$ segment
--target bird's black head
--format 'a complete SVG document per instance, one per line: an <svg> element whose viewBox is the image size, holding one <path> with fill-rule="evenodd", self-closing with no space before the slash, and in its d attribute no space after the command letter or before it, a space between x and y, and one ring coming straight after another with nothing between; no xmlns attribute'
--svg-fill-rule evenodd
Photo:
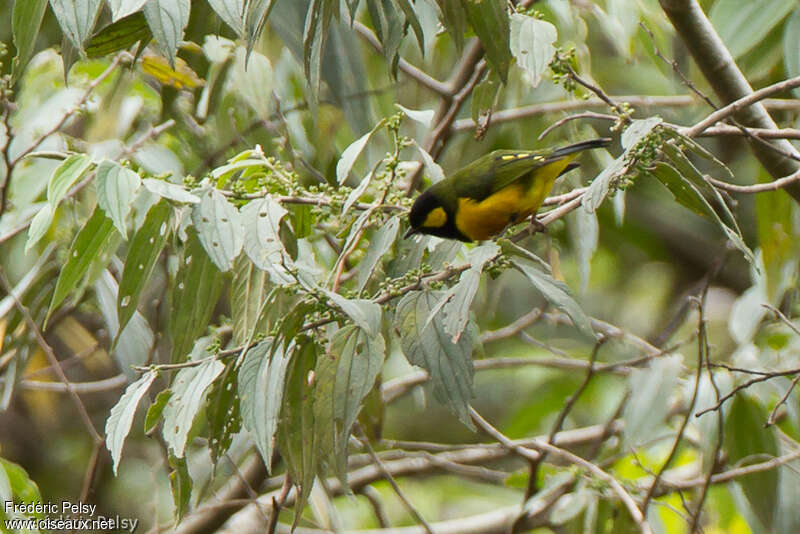
<svg viewBox="0 0 800 534"><path fill-rule="evenodd" d="M438 195L434 188L429 188L418 196L411 208L409 215L410 227L404 236L407 237L419 233L437 236L442 238L457 239L465 241L470 241L456 228L454 217L454 209Z"/></svg>

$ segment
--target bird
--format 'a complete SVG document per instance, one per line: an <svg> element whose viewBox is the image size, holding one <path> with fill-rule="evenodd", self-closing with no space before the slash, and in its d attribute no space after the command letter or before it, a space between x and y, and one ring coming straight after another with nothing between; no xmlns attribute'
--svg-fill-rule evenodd
<svg viewBox="0 0 800 534"><path fill-rule="evenodd" d="M416 198L409 213L410 227L404 237L423 234L469 242L486 240L500 233L510 225L522 221L535 213L551 190L557 177L578 167L572 160L583 150L605 147L612 143L610 138L597 138L554 149L532 150L496 150L479 158L437 183L429 187Z"/></svg>

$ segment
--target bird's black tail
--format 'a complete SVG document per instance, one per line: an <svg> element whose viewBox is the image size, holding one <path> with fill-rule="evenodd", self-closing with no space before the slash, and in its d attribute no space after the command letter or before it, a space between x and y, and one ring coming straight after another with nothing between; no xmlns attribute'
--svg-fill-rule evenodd
<svg viewBox="0 0 800 534"><path fill-rule="evenodd" d="M607 146L613 141L609 138L598 138L596 139L588 140L577 143L556 149L554 151L547 159L555 159L577 152L585 150L599 148Z"/></svg>

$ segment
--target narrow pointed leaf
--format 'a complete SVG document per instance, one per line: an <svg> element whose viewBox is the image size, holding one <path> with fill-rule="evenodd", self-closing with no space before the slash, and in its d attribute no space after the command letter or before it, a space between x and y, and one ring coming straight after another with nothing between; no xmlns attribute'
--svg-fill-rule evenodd
<svg viewBox="0 0 800 534"><path fill-rule="evenodd" d="M255 8L254 4L265 3L259 2L243 0L208 0L209 4L219 17L239 36L244 36L246 10L250 4L250 11Z"/></svg>
<svg viewBox="0 0 800 534"><path fill-rule="evenodd" d="M364 257L359 264L357 280L357 291L361 292L383 256L392 246L396 238L400 226L399 218L396 216L391 218L388 222L384 224L373 234Z"/></svg>
<svg viewBox="0 0 800 534"><path fill-rule="evenodd" d="M25 245L25 252L27 253L46 233L52 223L55 210L52 208L50 203L45 203L34 217L31 222L28 232L28 238Z"/></svg>
<svg viewBox="0 0 800 534"><path fill-rule="evenodd" d="M268 301L272 286L267 272L257 268L246 256L240 256L234 265L230 299L233 328L233 342L235 346L244 345L257 331L262 331L265 321L264 307L269 305Z"/></svg>
<svg viewBox="0 0 800 534"><path fill-rule="evenodd" d="M130 384L111 411L105 425L106 445L112 457L114 473L116 476L125 440L130 430L137 407L142 398L148 390L157 376L153 371L145 373L139 380Z"/></svg>
<svg viewBox="0 0 800 534"><path fill-rule="evenodd" d="M12 16L12 28L13 42L17 52L12 65L12 80L17 81L35 51L35 46L47 4L47 0L26 0L14 2Z"/></svg>
<svg viewBox="0 0 800 534"><path fill-rule="evenodd" d="M492 65L502 81L506 83L512 57L509 45L510 25L507 4L505 0L462 0L462 5L466 13L467 18L485 50L487 58Z"/></svg>
<svg viewBox="0 0 800 534"><path fill-rule="evenodd" d="M369 132L365 134L348 146L343 152L337 164L336 169L337 182L341 185L346 181L353 166L356 160L373 134L378 130L384 126L386 120L382 120Z"/></svg>
<svg viewBox="0 0 800 534"><path fill-rule="evenodd" d="M82 154L76 154L70 156L57 167L50 179L47 189L47 197L52 209L55 209L70 189L83 175L91 167L91 160L88 155Z"/></svg>
<svg viewBox="0 0 800 534"><path fill-rule="evenodd" d="M102 29L92 36L86 46L86 53L89 58L101 57L118 51L127 49L139 42L149 41L153 36L142 12L138 11L116 21Z"/></svg>
<svg viewBox="0 0 800 534"><path fill-rule="evenodd" d="M268 17L277 0L250 0L247 4L247 10L244 25L244 36L246 40L248 51L252 50L255 43L259 37L266 21Z"/></svg>

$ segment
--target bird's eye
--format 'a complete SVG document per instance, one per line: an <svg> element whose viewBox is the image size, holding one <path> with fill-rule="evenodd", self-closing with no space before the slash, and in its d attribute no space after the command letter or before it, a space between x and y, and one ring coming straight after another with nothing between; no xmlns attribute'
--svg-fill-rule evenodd
<svg viewBox="0 0 800 534"><path fill-rule="evenodd" d="M431 227L436 228L441 227L445 225L447 221L447 215L445 211L442 207L437 207L429 212L424 221L422 225L424 227Z"/></svg>

